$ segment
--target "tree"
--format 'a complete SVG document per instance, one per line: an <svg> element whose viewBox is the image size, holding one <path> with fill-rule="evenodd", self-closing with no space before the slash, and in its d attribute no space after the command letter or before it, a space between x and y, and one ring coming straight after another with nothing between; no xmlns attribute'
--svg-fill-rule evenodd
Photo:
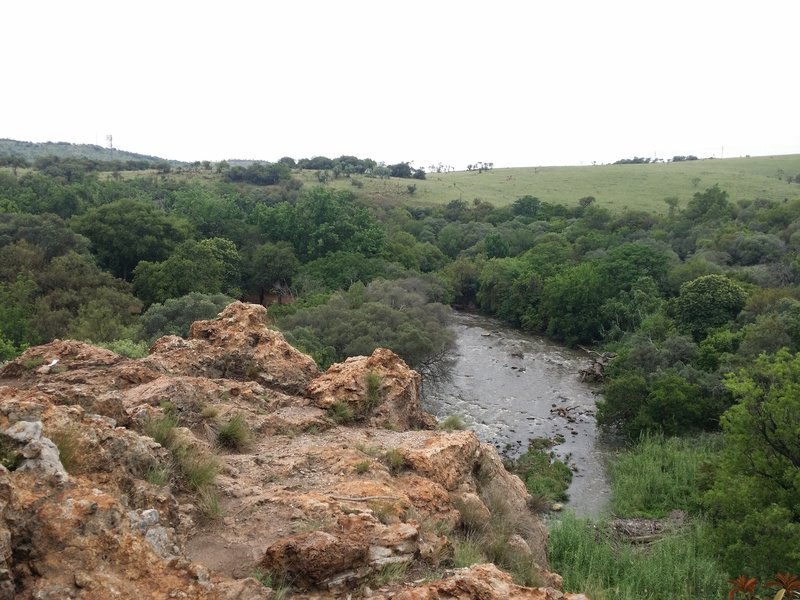
<svg viewBox="0 0 800 600"><path fill-rule="evenodd" d="M674 301L673 307L677 321L682 328L692 334L696 340L701 340L710 329L724 325L730 320L736 317L745 305L747 294L740 285L725 276L713 274L699 277L681 286L679 295Z"/></svg>
<svg viewBox="0 0 800 600"><path fill-rule="evenodd" d="M300 266L300 262L295 255L292 245L287 242L279 242L275 243L265 243L257 248L248 264L247 287L251 290L258 291L260 304L264 303L266 293L275 288L282 291L290 286Z"/></svg>
<svg viewBox="0 0 800 600"><path fill-rule="evenodd" d="M140 261L157 261L164 260L178 244L186 239L191 229L189 223L182 218L170 215L149 203L132 200L118 200L90 210L70 221L70 225L75 231L84 235L91 240L92 250L101 266L109 270L116 276L125 279L132 277L133 270Z"/></svg>
<svg viewBox="0 0 800 600"><path fill-rule="evenodd" d="M223 238L213 238L200 241L189 240L180 244L166 260L159 262L141 261L134 270L133 287L135 294L148 304L182 296L192 292L199 292L208 294L223 293L229 296L238 296L240 292L241 276L241 258L234 244Z"/></svg>
<svg viewBox="0 0 800 600"><path fill-rule="evenodd" d="M783 350L772 356L762 355L753 365L727 377L725 383L738 402L723 415L722 422L724 444L710 491L705 495L706 513L711 519L716 546L729 573L744 573L757 578L773 574L777 571L797 571L800 566L800 432L800 355Z"/></svg>
<svg viewBox="0 0 800 600"><path fill-rule="evenodd" d="M142 338L151 342L164 335L175 335L187 337L189 328L194 321L212 319L230 303L233 299L222 294L204 294L193 292L181 297L169 299L162 304L158 303L152 304L141 316Z"/></svg>
<svg viewBox="0 0 800 600"><path fill-rule="evenodd" d="M542 202L536 197L530 195L526 195L519 198L512 204L512 213L519 216L528 217L532 219L536 217Z"/></svg>

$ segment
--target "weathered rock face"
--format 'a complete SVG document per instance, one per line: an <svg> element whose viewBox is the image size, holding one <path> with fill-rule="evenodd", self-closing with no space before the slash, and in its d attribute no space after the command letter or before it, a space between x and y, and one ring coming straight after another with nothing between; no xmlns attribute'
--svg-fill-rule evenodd
<svg viewBox="0 0 800 600"><path fill-rule="evenodd" d="M400 593L392 597L396 600L433 600L443 598L458 600L588 600L583 594L565 594L552 588L526 588L514 584L512 578L492 564L483 564L455 571L452 575L440 581Z"/></svg>
<svg viewBox="0 0 800 600"><path fill-rule="evenodd" d="M147 358L135 361L79 342L61 341L30 349L0 371L0 468L0 598L180 598L250 600L269 597L270 591L250 575L271 573L274 582L291 581L296 598L358 597L378 574L397 564L411 581L419 564L439 568L452 557L454 536L468 521L492 521L496 510L504 511L502 518L522 522L503 543L538 568L544 582L559 583L547 570L545 529L526 509L528 495L519 479L506 473L493 448L481 444L472 432L432 432L435 421L419 407L419 376L387 349L349 360L319 375L311 359L288 346L279 333L267 329L264 308L234 302L214 320L195 323L189 341L167 336L156 342ZM507 574L486 566L456 573L441 582L417 588L399 581L383 586L376 597L417 598L560 598L557 591L515 587ZM197 491L175 472L182 460L213 454L218 471L214 484ZM337 425L326 412L337 401L350 407L359 417L349 426ZM249 434L235 444L222 444L221 431L236 420ZM171 427L165 447L153 440L155 423Z"/></svg>
<svg viewBox="0 0 800 600"><path fill-rule="evenodd" d="M267 327L266 310L263 306L234 302L223 310L216 320L195 322L191 327L188 341L176 336L167 336L157 340L151 350L151 361L170 373L212 378L220 378L255 381L265 386L292 393L301 393L312 378L319 374L317 366L310 357L296 350L285 341L282 334Z"/></svg>
<svg viewBox="0 0 800 600"><path fill-rule="evenodd" d="M368 421L372 425L396 429L435 428L437 424L435 418L421 410L420 403L421 376L409 367L400 357L386 349L376 349L370 357L350 357L345 362L332 365L326 373L313 380L306 389L306 393L320 409L328 409L338 402L347 405L353 414Z"/></svg>

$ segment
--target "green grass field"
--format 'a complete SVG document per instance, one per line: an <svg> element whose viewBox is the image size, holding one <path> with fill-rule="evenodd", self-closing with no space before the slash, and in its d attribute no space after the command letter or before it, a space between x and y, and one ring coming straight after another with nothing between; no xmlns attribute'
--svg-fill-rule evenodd
<svg viewBox="0 0 800 600"><path fill-rule="evenodd" d="M682 207L697 192L716 184L729 193L732 201L762 199L781 201L800 197L800 184L786 182L785 177L800 175L800 155L719 159L639 165L612 165L494 169L483 173L462 171L445 174L429 174L426 180L355 178L364 184L358 189L346 178L327 183L338 189L350 189L366 199L381 204L410 203L420 205L444 204L456 198L472 203L476 198L500 206L509 205L522 195L530 194L546 202L575 205L579 199L588 196L595 197L597 204L614 210L631 209L665 212L667 208L664 198L677 197ZM307 185L318 184L315 171L306 171L299 174ZM408 185L417 185L413 195L408 192Z"/></svg>

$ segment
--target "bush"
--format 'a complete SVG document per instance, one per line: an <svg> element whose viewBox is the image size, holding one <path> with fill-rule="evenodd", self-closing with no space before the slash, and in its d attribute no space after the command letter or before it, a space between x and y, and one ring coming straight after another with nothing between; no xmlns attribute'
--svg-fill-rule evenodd
<svg viewBox="0 0 800 600"><path fill-rule="evenodd" d="M405 458L401 451L397 449L389 449L384 455L384 459L389 469L391 474L396 475L405 467Z"/></svg>
<svg viewBox="0 0 800 600"><path fill-rule="evenodd" d="M566 492L572 480L572 472L565 463L555 458L552 452L537 447L533 443L525 453L516 460L513 466L513 470L525 483L527 489L535 499L539 499L541 504L547 504L568 499Z"/></svg>
<svg viewBox="0 0 800 600"><path fill-rule="evenodd" d="M166 414L161 417L149 419L145 425L144 429L146 434L152 438L163 447L169 449L173 449L177 439L177 435L175 429L178 423L177 417L172 414Z"/></svg>
<svg viewBox="0 0 800 600"><path fill-rule="evenodd" d="M465 423L461 416L457 415L450 415L442 421L439 425L439 429L447 431L464 430L466 427Z"/></svg>
<svg viewBox="0 0 800 600"><path fill-rule="evenodd" d="M354 414L347 403L340 400L330 406L327 411L328 417L332 419L336 423L340 425L350 423L354 420Z"/></svg>

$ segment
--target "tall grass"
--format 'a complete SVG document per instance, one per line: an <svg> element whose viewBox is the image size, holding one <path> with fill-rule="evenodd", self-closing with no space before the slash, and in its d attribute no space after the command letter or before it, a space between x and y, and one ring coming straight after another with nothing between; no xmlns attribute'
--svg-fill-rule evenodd
<svg viewBox="0 0 800 600"><path fill-rule="evenodd" d="M710 463L720 443L719 436L706 435L694 438L664 438L660 436L644 436L633 449L620 453L610 467L612 499L611 506L613 514L629 517L662 518L675 508L692 512L697 509L704 468Z"/></svg>
<svg viewBox="0 0 800 600"><path fill-rule="evenodd" d="M614 599L632 599L675 600L724 597L727 590L727 575L715 561L714 550L708 542L707 527L698 510L705 465L712 462L719 443L718 437L668 438L653 436L642 438L637 446L618 455L610 468L613 513L618 516L660 518L677 508L691 514L688 524L647 545L636 545L615 533L607 521L592 522L567 513L551 526L549 541L551 566L564 577L566 591L582 591L595 600Z"/></svg>
<svg viewBox="0 0 800 600"><path fill-rule="evenodd" d="M699 598L723 598L727 590L726 575L715 563L705 544L705 526L700 522L696 522L683 531L666 537L646 547L636 547L614 538L606 525L578 518L567 512L550 530L549 544L551 567L564 577L565 591L583 592L595 600L611 599L626 600L695 600Z"/></svg>

